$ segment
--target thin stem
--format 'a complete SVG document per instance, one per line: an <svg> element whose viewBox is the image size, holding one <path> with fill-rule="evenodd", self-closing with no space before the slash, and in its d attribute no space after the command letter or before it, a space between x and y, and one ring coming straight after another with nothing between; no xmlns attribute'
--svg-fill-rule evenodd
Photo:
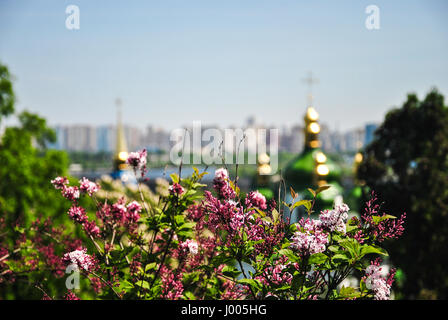
<svg viewBox="0 0 448 320"><path fill-rule="evenodd" d="M4 256L0 258L0 262L6 259L10 256L10 253L9 253ZM16 249L11 253L16 253L20 251L22 249L18 248Z"/></svg>
<svg viewBox="0 0 448 320"><path fill-rule="evenodd" d="M150 214L149 211L149 207L145 200L144 199L143 192L142 192L140 184L139 179L137 176L136 168L134 166L133 170L135 178L136 178L138 190L140 195L140 197L142 204L145 209L147 214L152 216L154 214Z"/></svg>
<svg viewBox="0 0 448 320"><path fill-rule="evenodd" d="M174 235L174 230L172 230L163 256L161 262L155 275L150 286L150 289L152 289L152 288L163 265L165 261L169 248L171 244L172 239Z"/></svg>
<svg viewBox="0 0 448 320"><path fill-rule="evenodd" d="M110 283L105 280L100 276L97 274L93 272L88 272L90 273L99 279L105 284L116 294L119 299L122 299L122 297L113 287Z"/></svg>

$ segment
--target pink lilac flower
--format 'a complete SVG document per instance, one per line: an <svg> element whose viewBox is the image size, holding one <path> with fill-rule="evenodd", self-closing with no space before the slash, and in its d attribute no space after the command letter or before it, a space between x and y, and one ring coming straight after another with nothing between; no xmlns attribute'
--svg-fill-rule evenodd
<svg viewBox="0 0 448 320"><path fill-rule="evenodd" d="M365 278L366 287L371 290L372 290L374 294L374 298L377 300L388 300L390 297L390 291L393 280L393 278L395 271L393 270L387 280L383 277L381 273L382 268L379 265L379 261L374 261L366 268L365 273L366 274Z"/></svg>
<svg viewBox="0 0 448 320"><path fill-rule="evenodd" d="M244 224L245 222L245 215L242 208L236 208L236 206L234 210L231 210L230 221L229 225L233 231L239 231Z"/></svg>
<svg viewBox="0 0 448 320"><path fill-rule="evenodd" d="M96 294L99 294L103 291L101 290L107 286L107 285L103 283L100 279L94 276L93 277L89 277L90 283L92 287Z"/></svg>
<svg viewBox="0 0 448 320"><path fill-rule="evenodd" d="M298 224L298 231L294 233L292 238L292 242L290 246L294 249L299 251L302 255L308 255L318 253L325 251L328 240L328 236L322 229L321 221L308 218L307 220L302 219Z"/></svg>
<svg viewBox="0 0 448 320"><path fill-rule="evenodd" d="M227 199L227 200L235 198L236 195L235 192L230 185L228 171L224 168L220 168L215 171L215 176L213 182L213 186L215 190L218 194L220 198Z"/></svg>
<svg viewBox="0 0 448 320"><path fill-rule="evenodd" d="M196 241L189 239L185 240L187 241L181 243L180 246L183 249L188 249L190 253L190 254L195 255L198 253L198 244Z"/></svg>
<svg viewBox="0 0 448 320"><path fill-rule="evenodd" d="M142 209L141 205L136 201L133 201L126 206L127 211L125 215L126 217L127 223L137 223L140 218L140 213Z"/></svg>
<svg viewBox="0 0 448 320"><path fill-rule="evenodd" d="M224 290L223 295L222 293L221 299L226 300L238 300L243 298L249 294L249 290L248 286L243 285L233 282L234 281L225 280L223 284Z"/></svg>
<svg viewBox="0 0 448 320"><path fill-rule="evenodd" d="M64 274L65 268L62 260L61 257L55 254L54 244L52 242L51 244L45 245L39 245L37 246L39 251L43 256L45 262L48 267L52 270L53 274L57 277L62 277Z"/></svg>
<svg viewBox="0 0 448 320"><path fill-rule="evenodd" d="M41 299L42 300L52 300L51 296L50 298L46 293L44 293Z"/></svg>
<svg viewBox="0 0 448 320"><path fill-rule="evenodd" d="M80 300L72 291L68 290L68 291L64 297L65 300Z"/></svg>
<svg viewBox="0 0 448 320"><path fill-rule="evenodd" d="M124 198L120 199L119 198L118 202L113 204L110 211L112 215L113 220L116 222L123 222L126 220L127 210L126 206L125 205L124 206L125 202Z"/></svg>
<svg viewBox="0 0 448 320"><path fill-rule="evenodd" d="M141 259L141 255L142 254L138 253L133 257L131 264L130 265L130 272L131 276L137 276L140 271L142 266Z"/></svg>
<svg viewBox="0 0 448 320"><path fill-rule="evenodd" d="M245 201L246 205L248 208L252 207L256 207L260 209L261 210L266 210L267 208L266 199L260 192L256 191L251 191L247 196Z"/></svg>
<svg viewBox="0 0 448 320"><path fill-rule="evenodd" d="M176 275L170 269L163 265L160 270L162 285L162 298L174 300L181 298L183 294L184 288L182 282L182 274Z"/></svg>
<svg viewBox="0 0 448 320"><path fill-rule="evenodd" d="M386 219L379 222L375 222L374 219L375 216L384 217L388 214L384 213L380 213L380 206L376 194L372 192L370 200L366 203L366 207L364 212L361 217L358 221L359 222L358 227L364 230L363 235L357 235L360 237L371 234L378 242L382 242L387 239L397 239L403 234L404 230L404 222L406 218L406 213L403 213L399 218L395 219Z"/></svg>
<svg viewBox="0 0 448 320"><path fill-rule="evenodd" d="M62 190L62 195L67 199L73 201L80 198L80 192L78 187L74 186L70 187L67 187L63 186L65 187Z"/></svg>
<svg viewBox="0 0 448 320"><path fill-rule="evenodd" d="M73 264L78 268L80 268L86 271L90 271L95 268L95 261L93 257L87 254L87 249L85 248L81 248L74 251L67 253L63 256L63 261L67 264Z"/></svg>
<svg viewBox="0 0 448 320"><path fill-rule="evenodd" d="M76 222L80 223L81 224L85 223L87 220L87 216L85 211L84 208L73 205L69 210L68 213L69 217Z"/></svg>
<svg viewBox="0 0 448 320"><path fill-rule="evenodd" d="M349 209L345 203L341 205L337 205L333 210L326 210L322 211L319 217L323 228L332 232L336 231L345 234L346 232L346 221L348 217L348 213Z"/></svg>
<svg viewBox="0 0 448 320"><path fill-rule="evenodd" d="M51 180L51 182L57 190L58 189L63 189L69 182L67 178L65 177L58 177L53 180Z"/></svg>
<svg viewBox="0 0 448 320"><path fill-rule="evenodd" d="M233 202L227 201L221 201L214 197L209 191L205 191L204 194L205 198L203 202L203 206L204 212L208 213L208 219L206 222L207 227L213 232L222 229L231 232L238 229L237 225L242 215L238 213L241 209ZM231 227L230 222L233 222Z"/></svg>
<svg viewBox="0 0 448 320"><path fill-rule="evenodd" d="M84 177L79 181L80 185L80 189L81 191L86 193L90 196L91 196L96 192L98 191L99 187L96 183L90 181L86 178Z"/></svg>
<svg viewBox="0 0 448 320"><path fill-rule="evenodd" d="M183 194L184 193L184 189L179 183L175 183L169 187L169 191L171 194L179 196Z"/></svg>
<svg viewBox="0 0 448 320"><path fill-rule="evenodd" d="M287 284L291 283L293 277L291 273L285 271L291 263L287 262L287 257L283 257L276 261L275 260L275 265L266 267L263 272L262 276L255 277L268 287L272 284L278 285Z"/></svg>
<svg viewBox="0 0 448 320"><path fill-rule="evenodd" d="M87 221L83 223L83 228L86 232L89 236L90 235L95 238L99 236L100 232L100 230L98 226L96 225L95 221Z"/></svg>
<svg viewBox="0 0 448 320"><path fill-rule="evenodd" d="M135 152L131 152L128 156L126 163L136 169L143 169L146 167L147 159L147 153L146 149L145 149Z"/></svg>

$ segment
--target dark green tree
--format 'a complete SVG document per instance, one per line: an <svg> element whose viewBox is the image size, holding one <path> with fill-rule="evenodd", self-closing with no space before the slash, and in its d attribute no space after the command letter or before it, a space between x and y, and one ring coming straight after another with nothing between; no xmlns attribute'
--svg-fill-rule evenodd
<svg viewBox="0 0 448 320"><path fill-rule="evenodd" d="M59 175L67 175L68 161L67 155L63 152L45 149L46 143L55 141L56 137L54 131L47 127L46 120L35 114L24 111L17 115L19 125L5 128L0 137L0 216L10 225L20 221L26 224L39 215L56 217L64 214L67 208L65 202L59 200L59 194L51 185L50 180ZM14 95L7 67L0 64L0 117L5 117L14 113Z"/></svg>
<svg viewBox="0 0 448 320"><path fill-rule="evenodd" d="M11 78L8 68L0 63L0 125L3 118L6 117L14 112L14 108L15 96L13 90Z"/></svg>
<svg viewBox="0 0 448 320"><path fill-rule="evenodd" d="M448 108L444 103L444 97L434 88L421 102L415 94L410 94L402 107L390 111L386 116L384 122L376 131L374 141L366 147L364 159L358 170L358 178L364 181L367 187L375 191L384 202L384 209L395 216L404 211L408 214L403 238L388 247L393 264L401 268L404 277L401 285L397 288L401 298L429 298L448 299L448 122Z"/></svg>

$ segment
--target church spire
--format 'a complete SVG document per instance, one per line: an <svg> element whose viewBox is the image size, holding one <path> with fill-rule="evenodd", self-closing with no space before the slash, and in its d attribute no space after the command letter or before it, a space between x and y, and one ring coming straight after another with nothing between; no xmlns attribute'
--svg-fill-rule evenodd
<svg viewBox="0 0 448 320"><path fill-rule="evenodd" d="M117 109L117 117L116 140L116 148L114 156L114 171L125 170L126 166L125 162L128 156L127 147L124 131L122 123L121 114L121 106L122 104L121 99L117 98L115 102Z"/></svg>

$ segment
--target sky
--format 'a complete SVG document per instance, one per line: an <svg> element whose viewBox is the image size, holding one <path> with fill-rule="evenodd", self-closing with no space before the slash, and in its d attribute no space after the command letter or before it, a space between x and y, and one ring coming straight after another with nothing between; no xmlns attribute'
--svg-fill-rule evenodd
<svg viewBox="0 0 448 320"><path fill-rule="evenodd" d="M143 128L148 125L173 129L198 121L223 127L243 125L248 117L253 115L262 123L280 128L301 123L306 106L308 87L303 80L311 70L319 82L313 88L315 106L322 122L335 130L345 131L373 122L381 122L388 110L403 103L408 93L415 92L422 98L434 85L446 96L448 92L448 0L369 1L229 0L162 0L156 1L28 0L0 0L0 61L8 66L14 77L14 85L18 100L16 107L18 111L26 109L43 115L50 124L113 124L116 120L115 98L120 97L123 102L123 119L125 123ZM370 31L365 27L366 7L373 4L380 8L380 29ZM80 12L80 30L66 29L67 5L78 5Z"/></svg>

